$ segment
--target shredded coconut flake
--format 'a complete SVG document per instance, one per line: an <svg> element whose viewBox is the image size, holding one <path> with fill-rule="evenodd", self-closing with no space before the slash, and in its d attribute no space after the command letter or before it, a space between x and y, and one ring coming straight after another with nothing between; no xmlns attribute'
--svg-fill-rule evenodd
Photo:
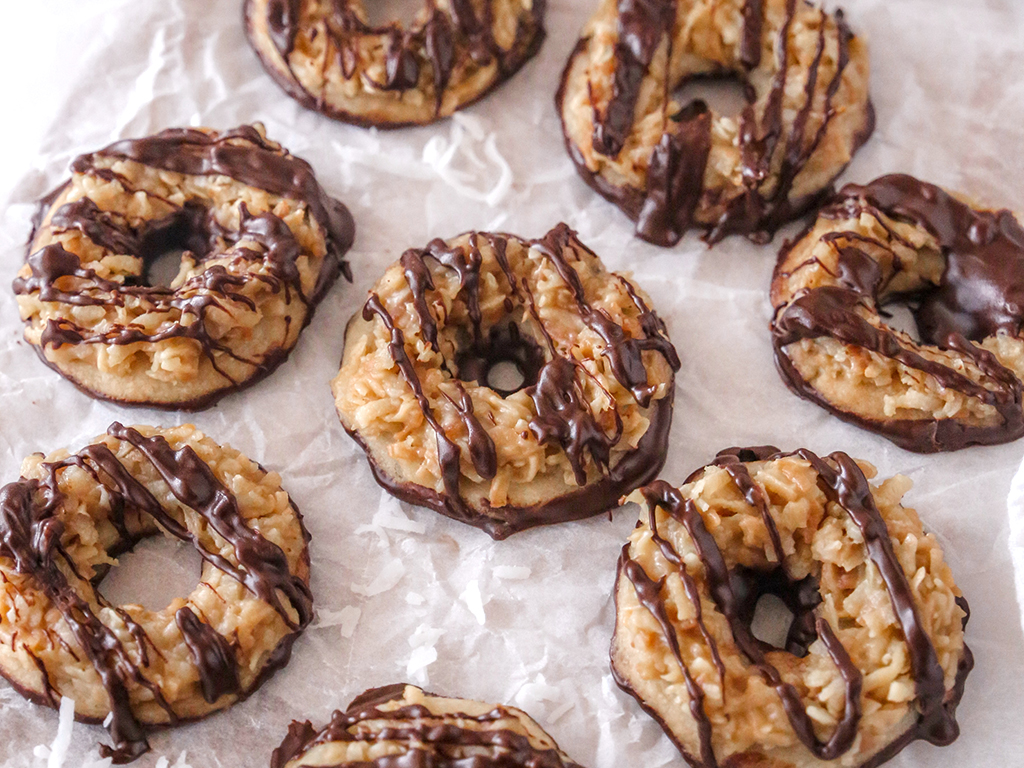
<svg viewBox="0 0 1024 768"><path fill-rule="evenodd" d="M32 750L35 757L47 760L47 768L62 768L65 762L70 745L74 721L75 704L74 700L67 697L62 697L59 708L58 731L50 747L39 745Z"/></svg>
<svg viewBox="0 0 1024 768"><path fill-rule="evenodd" d="M340 627L341 637L348 638L352 637L361 615L361 610L354 606L345 606L339 611L317 609L317 619L310 628L325 628Z"/></svg>
<svg viewBox="0 0 1024 768"><path fill-rule="evenodd" d="M331 144L344 162L360 165L407 179L428 180L435 178L430 166L425 166L410 154L381 151L379 141L375 148L365 149L344 145L336 141Z"/></svg>
<svg viewBox="0 0 1024 768"><path fill-rule="evenodd" d="M422 605L425 601L425 597L419 593L413 592L409 592L406 596L405 600L409 605L418 606Z"/></svg>
<svg viewBox="0 0 1024 768"><path fill-rule="evenodd" d="M548 724L552 724L576 706L574 701L566 701L566 696L560 688L547 683L543 674L538 674L533 681L525 683L514 696L516 705L527 711L539 713L543 711L546 705L551 705L551 709L543 718Z"/></svg>
<svg viewBox="0 0 1024 768"><path fill-rule="evenodd" d="M388 591L396 586L405 573L404 563L398 559L393 559L381 569L371 583L365 586L354 584L350 587L354 593L369 597Z"/></svg>
<svg viewBox="0 0 1024 768"><path fill-rule="evenodd" d="M483 123L476 117L456 112L452 117L449 141L440 135L433 136L425 145L423 151L423 161L433 169L441 179L459 194L469 199L483 202L492 207L501 202L511 189L513 177L510 165L497 148L495 134L486 132ZM463 170L453 167L453 163L457 158L462 166L469 166L475 170ZM498 179L487 189L478 188L479 183L487 184L496 174ZM489 162L481 159L474 144L482 144L483 152Z"/></svg>
<svg viewBox="0 0 1024 768"><path fill-rule="evenodd" d="M493 568L492 572L495 577L499 579L512 580L523 580L529 578L532 572L530 568L525 566L509 566L501 565Z"/></svg>
<svg viewBox="0 0 1024 768"><path fill-rule="evenodd" d="M398 499L386 492L382 492L381 499L377 511L372 520L373 524L385 529L421 534L425 532L426 527L424 523L409 519Z"/></svg>
<svg viewBox="0 0 1024 768"><path fill-rule="evenodd" d="M475 579L468 582L466 587L460 597L465 603L480 625L483 626L486 620L484 609L484 605L478 583Z"/></svg>
<svg viewBox="0 0 1024 768"><path fill-rule="evenodd" d="M420 625L408 642L413 649L407 665L407 675L422 684L430 683L426 668L438 659L438 654L435 646L440 637L444 634L444 630L430 627L426 625Z"/></svg>
<svg viewBox="0 0 1024 768"><path fill-rule="evenodd" d="M391 543L385 530L376 524L364 524L356 528L354 532L355 534L360 535L366 533L371 533L378 536L380 545L386 548Z"/></svg>
<svg viewBox="0 0 1024 768"><path fill-rule="evenodd" d="M549 713L546 719L549 724L553 724L563 717L567 713L575 707L575 702L571 701L567 701L560 706L556 708Z"/></svg>

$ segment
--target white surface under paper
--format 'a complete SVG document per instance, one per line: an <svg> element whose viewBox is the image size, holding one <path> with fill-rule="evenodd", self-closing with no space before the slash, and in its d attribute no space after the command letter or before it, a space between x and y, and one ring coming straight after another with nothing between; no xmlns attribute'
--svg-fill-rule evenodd
<svg viewBox="0 0 1024 768"><path fill-rule="evenodd" d="M792 226L763 248L734 237L709 250L693 234L669 251L633 239L627 219L578 180L564 150L552 98L565 60L593 3L550 1L547 39L538 57L502 89L453 120L430 127L382 133L337 124L296 106L267 77L243 38L240 0L46 0L29 4L3 0L0 50L4 112L0 136L0 480L14 480L26 453L81 447L114 420L168 425L188 421L281 473L312 534L312 585L320 618L295 645L292 662L248 701L191 726L152 734L153 751L136 765L151 768L165 755L173 765L184 749L193 767L265 765L293 717L321 722L367 687L408 679L444 693L524 706L577 761L590 768L683 765L659 727L613 684L606 661L613 617L610 593L618 550L635 521L636 508L582 522L530 531L496 543L474 529L382 497L363 456L337 422L328 385L340 357L344 324L385 267L406 248L470 229L500 229L533 238L563 219L614 269L631 270L667 323L682 358L671 447L663 476L677 483L725 446L772 443L786 449L843 450L876 463L883 477L902 471L916 483L907 500L939 538L973 612L966 636L977 658L959 714L963 735L949 749L914 743L891 765L996 768L1024 764L1024 646L1008 538L1007 497L1024 442L937 456L917 456L837 420L788 392L774 370L769 346L767 286L778 247ZM326 298L289 361L266 381L193 416L120 407L91 400L40 363L26 343L9 284L22 260L34 201L61 181L73 156L117 140L184 124L226 128L259 119L270 135L312 163L323 185L350 207L357 223L353 285L339 283ZM1024 4L1012 0L846 0L849 24L869 39L877 130L841 180L866 181L887 172L909 172L995 207L1024 208ZM58 714L28 703L0 681L0 768L46 765L32 748L55 740ZM75 725L67 766L78 767L107 735L100 727ZM1024 500L1011 515L1019 547L1024 547Z"/></svg>

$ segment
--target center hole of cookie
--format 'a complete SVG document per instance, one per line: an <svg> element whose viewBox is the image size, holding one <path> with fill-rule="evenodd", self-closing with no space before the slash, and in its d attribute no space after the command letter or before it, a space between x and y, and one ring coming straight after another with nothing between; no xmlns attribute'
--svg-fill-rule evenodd
<svg viewBox="0 0 1024 768"><path fill-rule="evenodd" d="M168 288L181 269L183 248L162 253L155 257L146 260L145 271L145 281L148 286Z"/></svg>
<svg viewBox="0 0 1024 768"><path fill-rule="evenodd" d="M143 539L133 549L118 556L118 565L111 568L101 583L101 591L105 598L115 605L135 604L154 611L165 609L175 598L185 598L194 590L201 573L202 559L193 546L159 535Z"/></svg>
<svg viewBox="0 0 1024 768"><path fill-rule="evenodd" d="M492 327L482 338L473 339L462 345L456 357L460 378L464 381L474 381L490 388L504 397L535 384L545 361L543 350L532 338L525 336L514 322Z"/></svg>
<svg viewBox="0 0 1024 768"><path fill-rule="evenodd" d="M369 25L376 28L383 27L395 22L406 28L410 27L415 17L423 10L424 5L423 0L376 0L365 4Z"/></svg>
<svg viewBox="0 0 1024 768"><path fill-rule="evenodd" d="M887 304L879 310L888 328L904 332L917 342L921 341L912 308L906 304L894 302Z"/></svg>
<svg viewBox="0 0 1024 768"><path fill-rule="evenodd" d="M751 632L755 638L777 649L785 649L787 639L794 617L793 612L789 610L781 598L771 593L761 596L757 601L751 623Z"/></svg>
<svg viewBox="0 0 1024 768"><path fill-rule="evenodd" d="M519 366L514 361L504 360L493 364L487 372L487 385L497 391L515 392L522 388L525 377Z"/></svg>
<svg viewBox="0 0 1024 768"><path fill-rule="evenodd" d="M715 73L690 77L674 90L673 97L683 108L695 102L700 101L706 104L711 110L720 115L739 115L746 106L754 100L753 88L737 75L730 73Z"/></svg>
<svg viewBox="0 0 1024 768"><path fill-rule="evenodd" d="M138 256L143 260L143 273L139 281L145 286L168 288L181 269L183 253L190 251L197 260L201 260L211 249L211 228L213 224L212 216L206 207L198 204L187 204L170 216L151 222L141 235Z"/></svg>
<svg viewBox="0 0 1024 768"><path fill-rule="evenodd" d="M818 581L812 577L796 580L791 580L781 567L766 571L738 566L731 571L731 583L737 603L739 617L754 638L765 646L765 650L784 650L799 657L805 656L810 645L816 638L814 609L821 603Z"/></svg>

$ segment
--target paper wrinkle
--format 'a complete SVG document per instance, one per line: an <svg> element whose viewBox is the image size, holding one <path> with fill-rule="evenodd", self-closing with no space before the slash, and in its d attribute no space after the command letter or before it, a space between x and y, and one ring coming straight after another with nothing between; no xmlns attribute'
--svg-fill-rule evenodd
<svg viewBox="0 0 1024 768"><path fill-rule="evenodd" d="M693 234L669 251L636 240L629 220L579 180L565 151L553 99L562 67L595 3L585 0L552 0L547 11L548 36L537 58L494 94L448 121L418 129L375 131L337 124L295 105L265 74L243 37L240 1L175 0L143 4L119 0L51 0L5 7L12 39L0 52L7 79L9 146L0 161L0 483L15 479L26 454L79 447L114 421L170 426L189 422L279 473L311 533L311 577L317 620L294 647L291 661L247 701L190 726L152 733L153 752L134 763L138 768L265 765L293 718L321 724L365 688L403 681L421 682L440 694L519 705L520 698L572 758L588 768L681 766L681 757L654 721L616 685L608 669L615 560L638 515L632 504L613 515L523 533L497 543L475 529L381 494L362 453L339 425L328 384L337 372L346 324L381 273L407 249L472 229L502 230L532 239L564 219L611 269L631 272L665 322L681 356L672 437L662 477L676 484L726 446L771 443L787 449L842 450L875 463L882 479L900 471L915 482L906 500L938 539L973 612L966 636L978 660L960 709L961 737L948 749L917 743L887 765L904 768L944 764L996 768L1018 764L1024 747L1018 716L1024 709L1024 470L1018 473L1024 442L935 456L912 455L791 395L774 370L767 325L772 315L766 292L778 247L802 228L791 224L764 248L733 237L709 249ZM126 407L90 400L42 364L21 337L17 306L8 287L22 261L35 201L63 181L72 158L118 139L182 125L226 127L262 120L270 136L313 165L323 186L350 207L358 227L351 262L355 283L338 282L322 303L288 361L265 381L196 415ZM993 0L940 4L918 0L843 0L849 26L869 39L877 130L840 180L864 182L886 172L909 172L993 206L1024 209L1024 50L1024 5ZM0 685L0 768L44 768L33 748L54 743L59 717ZM100 726L74 725L66 766L100 768L96 745L110 740ZM45 53L35 49L38 29L49 30Z"/></svg>

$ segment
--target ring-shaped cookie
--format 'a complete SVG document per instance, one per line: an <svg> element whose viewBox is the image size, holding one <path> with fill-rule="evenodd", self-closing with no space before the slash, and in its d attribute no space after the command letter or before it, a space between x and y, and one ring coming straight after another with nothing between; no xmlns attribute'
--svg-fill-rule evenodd
<svg viewBox="0 0 1024 768"><path fill-rule="evenodd" d="M206 129L171 129L143 139L121 141L72 162L72 178L42 201L26 260L14 285L27 339L47 364L92 396L125 403L184 409L204 408L224 395L261 379L283 362L315 308L342 268L348 274L343 255L353 242L354 226L348 210L319 186L309 165L267 139L258 124L219 133ZM147 267L157 256L177 250L184 251L179 272L168 287L149 284Z"/></svg>
<svg viewBox="0 0 1024 768"><path fill-rule="evenodd" d="M696 471L679 490L660 480L631 495L643 508L641 520L621 553L615 592L616 624L611 653L613 672L619 682L661 724L690 765L789 768L819 766L878 766L918 737L943 746L959 735L955 714L973 658L963 639L968 611L934 537L924 533L916 512L899 504L911 482L900 475L873 487L864 472L873 470L838 452L822 458L804 449L787 455L767 447L723 450L712 464ZM760 598L768 593L782 600L794 615L783 642L774 647L756 637L751 625Z"/></svg>
<svg viewBox="0 0 1024 768"><path fill-rule="evenodd" d="M432 768L581 768L560 750L552 738L526 713L514 707L439 696L405 684L395 684L366 691L355 698L344 711L335 711L329 723L317 732L309 721L293 721L286 737L271 759L271 768L298 768L302 766L329 765L335 768L364 768L371 765L422 766Z"/></svg>
<svg viewBox="0 0 1024 768"><path fill-rule="evenodd" d="M863 186L847 184L807 231L780 252L770 294L775 311L772 330L777 366L790 389L850 422L879 433L909 451L931 452L1012 441L1024 435L1022 392L1024 373L1024 288L1024 229L1010 212L973 209L937 187L905 175L889 175ZM885 322L887 303L909 303L921 341Z"/></svg>
<svg viewBox="0 0 1024 768"><path fill-rule="evenodd" d="M841 12L831 14L802 0L602 0L566 65L557 98L567 149L583 179L636 222L636 235L662 247L676 244L688 228L702 228L709 243L738 232L764 243L778 227L817 203L873 129L874 118L868 95L868 61L866 44L848 30ZM716 114L701 99L679 104L677 90L694 78L723 75L741 79L749 102L738 117Z"/></svg>
<svg viewBox="0 0 1024 768"><path fill-rule="evenodd" d="M381 27L370 26L362 0L246 0L245 13L248 38L267 71L284 90L303 105L335 119L359 125L387 128L429 123L444 117L482 97L514 74L538 50L544 37L543 20L545 0L429 0L407 31L397 21Z"/></svg>
<svg viewBox="0 0 1024 768"><path fill-rule="evenodd" d="M268 676L288 661L292 643L312 618L307 535L299 514L274 473L269 473L230 447L221 447L189 425L163 430L146 427L127 428L116 423L79 453L36 454L25 461L21 479L0 489L0 673L30 700L57 708L63 696L74 700L76 719L94 723L108 722L115 747L100 746L117 763L132 761L147 750L146 727L175 725L205 716L250 695ZM132 604L113 605L103 597L100 582L119 554L131 549L140 539L159 533L194 546L204 561L198 585L190 595L156 611Z"/></svg>
<svg viewBox="0 0 1024 768"><path fill-rule="evenodd" d="M646 296L625 277L609 271L566 225L560 224L539 240L527 241L506 234L468 233L448 241L434 240L424 249L411 249L378 280L362 312L350 320L341 368L332 386L342 424L366 450L377 481L396 496L481 528L497 539L536 525L585 518L616 507L620 496L655 477L665 458L678 358ZM511 390L491 385L490 370L497 362L514 362L523 381Z"/></svg>

